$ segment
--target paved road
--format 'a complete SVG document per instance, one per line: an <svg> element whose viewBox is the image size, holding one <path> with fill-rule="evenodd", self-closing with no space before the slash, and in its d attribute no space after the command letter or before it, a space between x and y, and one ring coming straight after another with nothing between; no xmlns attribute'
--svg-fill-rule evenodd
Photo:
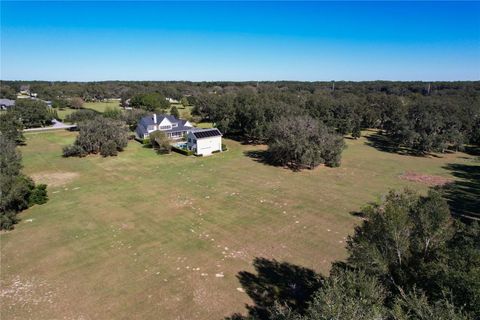
<svg viewBox="0 0 480 320"><path fill-rule="evenodd" d="M45 131L51 130L55 130L64 129L64 130L74 128L76 127L76 124L70 125L66 124L55 119L52 120L53 125L48 127L35 128L25 129L22 131L26 132Z"/></svg>

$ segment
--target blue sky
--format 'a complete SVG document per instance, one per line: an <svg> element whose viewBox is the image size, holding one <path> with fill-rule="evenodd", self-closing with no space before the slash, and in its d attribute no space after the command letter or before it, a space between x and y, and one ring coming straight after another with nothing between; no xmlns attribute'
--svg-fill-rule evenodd
<svg viewBox="0 0 480 320"><path fill-rule="evenodd" d="M44 80L190 80L194 81L227 80L399 80L480 80L480 2L152 2L92 2L30 2L1 0L1 60L0 79Z"/></svg>

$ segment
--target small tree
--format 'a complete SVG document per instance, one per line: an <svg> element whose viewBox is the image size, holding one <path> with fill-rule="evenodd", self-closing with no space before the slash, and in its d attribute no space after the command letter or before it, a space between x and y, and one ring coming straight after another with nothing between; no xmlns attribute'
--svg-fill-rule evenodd
<svg viewBox="0 0 480 320"><path fill-rule="evenodd" d="M182 97L180 102L181 102L182 105L185 109L188 105L189 107L189 102L187 98L188 97Z"/></svg>
<svg viewBox="0 0 480 320"><path fill-rule="evenodd" d="M171 152L171 141L164 132L158 130L151 133L150 134L150 141L152 145L152 147L162 154Z"/></svg>
<svg viewBox="0 0 480 320"><path fill-rule="evenodd" d="M357 122L354 126L352 130L352 137L355 139L357 139L361 137L361 128L359 123Z"/></svg>
<svg viewBox="0 0 480 320"><path fill-rule="evenodd" d="M70 107L74 109L79 109L83 108L84 100L82 98L78 97L73 97L75 98L71 98L69 102Z"/></svg>
<svg viewBox="0 0 480 320"><path fill-rule="evenodd" d="M177 110L176 106L172 106L171 111L170 109L170 114L176 118L179 119L180 117L180 115L178 109Z"/></svg>
<svg viewBox="0 0 480 320"><path fill-rule="evenodd" d="M75 145L69 145L64 147L63 150L63 156L66 157L72 157L74 156L79 157L83 157L87 155L87 153L81 146L77 145L73 144Z"/></svg>

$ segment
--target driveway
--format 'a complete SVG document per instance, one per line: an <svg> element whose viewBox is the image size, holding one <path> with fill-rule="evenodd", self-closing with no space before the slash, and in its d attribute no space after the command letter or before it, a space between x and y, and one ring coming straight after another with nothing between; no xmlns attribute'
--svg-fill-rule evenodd
<svg viewBox="0 0 480 320"><path fill-rule="evenodd" d="M42 131L55 130L64 129L65 130L77 127L77 125L75 124L69 125L71 124L66 124L55 119L52 120L53 125L47 127L33 128L25 129L22 131L27 132L35 132Z"/></svg>

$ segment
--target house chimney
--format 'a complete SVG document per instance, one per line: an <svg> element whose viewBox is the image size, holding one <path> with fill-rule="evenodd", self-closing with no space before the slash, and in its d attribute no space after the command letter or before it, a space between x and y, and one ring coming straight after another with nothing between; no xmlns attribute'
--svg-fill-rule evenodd
<svg viewBox="0 0 480 320"><path fill-rule="evenodd" d="M156 113L153 114L153 119L155 125L157 122L157 117Z"/></svg>

